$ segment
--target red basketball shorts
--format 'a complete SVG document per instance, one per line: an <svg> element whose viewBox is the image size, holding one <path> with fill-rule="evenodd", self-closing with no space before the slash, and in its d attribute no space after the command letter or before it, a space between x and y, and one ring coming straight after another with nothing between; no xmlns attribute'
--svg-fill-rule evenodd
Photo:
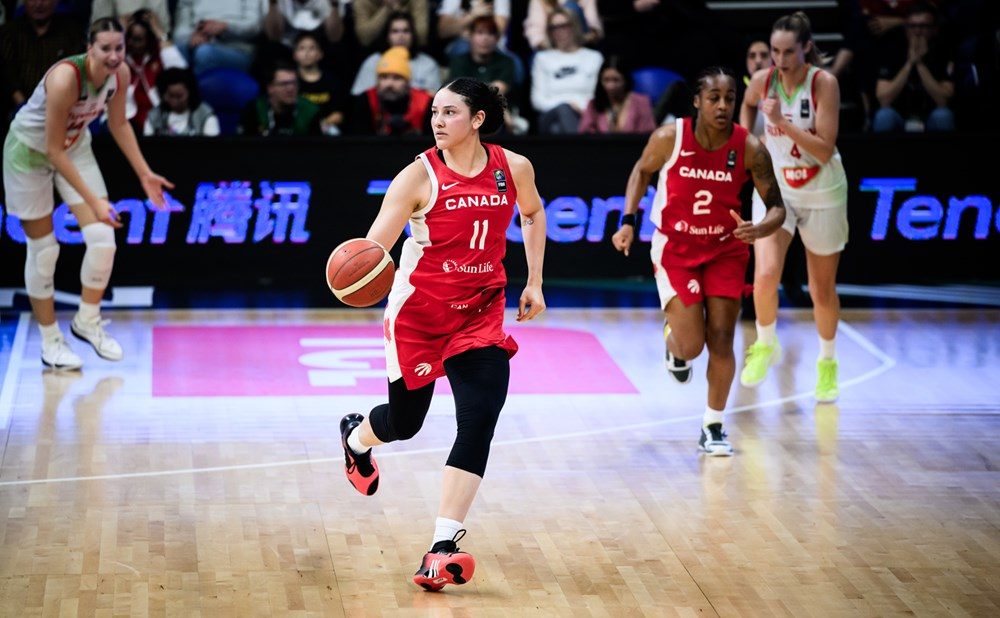
<svg viewBox="0 0 1000 618"><path fill-rule="evenodd" d="M749 257L748 245L738 241L721 243L717 251L704 251L704 245L679 247L670 247L666 236L656 230L652 240L651 253L654 274L660 299L661 307L664 311L671 299L676 295L685 306L703 301L706 296L740 299L746 286L745 281Z"/></svg>
<svg viewBox="0 0 1000 618"><path fill-rule="evenodd" d="M440 301L406 285L410 290L392 290L385 313L384 332L388 378L392 382L402 377L409 390L417 389L445 375L443 363L447 359L468 350L496 346L507 351L512 357L518 349L516 342L503 331L505 296L502 288L486 289L481 295L466 302L452 303Z"/></svg>

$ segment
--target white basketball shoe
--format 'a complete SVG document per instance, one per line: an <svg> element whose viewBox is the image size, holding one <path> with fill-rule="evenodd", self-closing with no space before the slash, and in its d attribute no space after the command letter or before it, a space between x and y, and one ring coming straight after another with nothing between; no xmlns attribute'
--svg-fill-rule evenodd
<svg viewBox="0 0 1000 618"><path fill-rule="evenodd" d="M82 359L70 349L61 332L58 337L43 339L41 349L41 360L44 366L59 370L77 370L81 368L83 363Z"/></svg>
<svg viewBox="0 0 1000 618"><path fill-rule="evenodd" d="M123 357L123 351L119 343L105 331L104 326L108 324L111 320L103 320L99 318L94 321L84 321L78 313L74 318L71 324L71 332L77 338L90 344L101 358L112 361L120 361Z"/></svg>

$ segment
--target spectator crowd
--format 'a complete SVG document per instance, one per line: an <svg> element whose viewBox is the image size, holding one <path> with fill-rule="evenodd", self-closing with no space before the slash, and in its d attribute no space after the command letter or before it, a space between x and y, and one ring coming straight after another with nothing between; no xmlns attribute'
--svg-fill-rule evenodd
<svg viewBox="0 0 1000 618"><path fill-rule="evenodd" d="M707 65L729 66L748 81L751 72L770 65L767 27L752 31L724 18L701 0L0 0L0 134L53 62L86 49L85 28L94 19L111 16L122 21L132 79L128 89L127 115L140 135L399 135L428 133L432 94L451 78L472 77L491 84L507 96L510 106L502 131L511 134L649 133L658 125L691 112L690 82ZM839 78L844 102L844 130L884 132L948 131L981 126L980 117L995 109L1000 42L996 0L839 0L835 28L824 40L826 68Z"/></svg>

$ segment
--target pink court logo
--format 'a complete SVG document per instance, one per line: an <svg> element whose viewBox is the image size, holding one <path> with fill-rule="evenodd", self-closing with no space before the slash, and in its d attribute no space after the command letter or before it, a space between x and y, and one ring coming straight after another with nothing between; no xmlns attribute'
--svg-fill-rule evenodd
<svg viewBox="0 0 1000 618"><path fill-rule="evenodd" d="M385 395L387 389L383 323L369 326L158 326L153 329L152 390L155 397L214 396L237 397L281 396ZM633 394L638 392L593 334L577 330L554 328L521 328L513 326L506 331L519 343L520 350L511 361L510 394ZM438 392L449 392L447 380L438 380Z"/></svg>

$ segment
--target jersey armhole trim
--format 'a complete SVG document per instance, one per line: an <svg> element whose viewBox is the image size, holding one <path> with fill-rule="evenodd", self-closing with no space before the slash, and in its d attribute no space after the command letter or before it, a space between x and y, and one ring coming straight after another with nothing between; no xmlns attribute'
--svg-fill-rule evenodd
<svg viewBox="0 0 1000 618"><path fill-rule="evenodd" d="M813 111L818 110L818 101L816 97L816 82L820 72L820 69L816 67L810 67L813 72L810 82L810 100L813 107Z"/></svg>
<svg viewBox="0 0 1000 618"><path fill-rule="evenodd" d="M421 153L418 158L422 162L429 177L430 189L430 197L426 206L418 210L413 212L411 216L416 215L424 215L436 203L438 195L438 189L436 175L430 161L425 153Z"/></svg>
<svg viewBox="0 0 1000 618"><path fill-rule="evenodd" d="M50 68L42 78L43 91L47 94L47 78L50 72L57 66L64 63L72 67L75 73L77 81L77 99L78 101L83 94L83 85L82 76L79 68L75 63L68 59L62 59Z"/></svg>
<svg viewBox="0 0 1000 618"><path fill-rule="evenodd" d="M679 157L679 154L681 150L684 133L683 117L675 119L676 133L674 146L670 157L664 166L664 170L670 170L672 167Z"/></svg>

